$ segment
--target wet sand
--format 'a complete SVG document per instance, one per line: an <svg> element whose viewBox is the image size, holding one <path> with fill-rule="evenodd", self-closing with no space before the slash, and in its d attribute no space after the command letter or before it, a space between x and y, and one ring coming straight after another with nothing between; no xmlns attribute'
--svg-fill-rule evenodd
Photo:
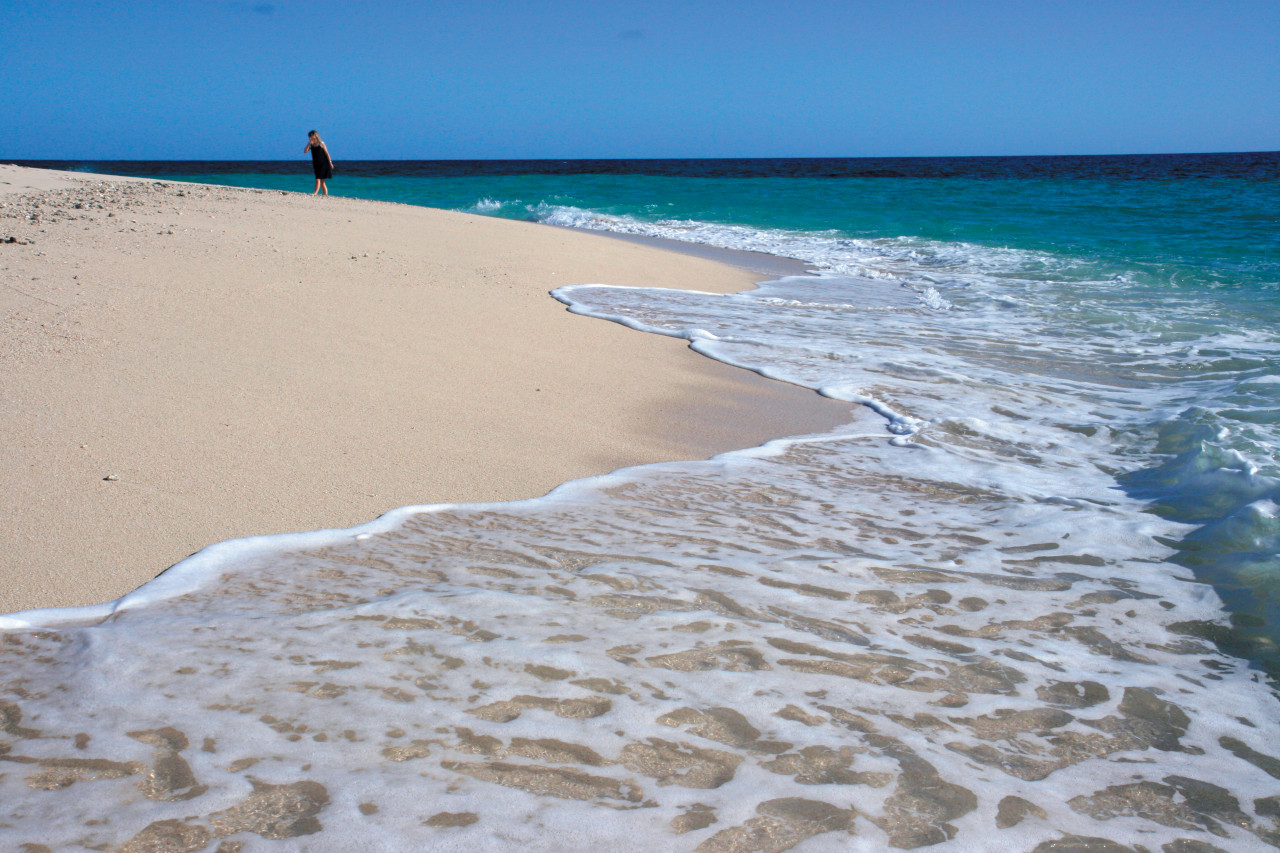
<svg viewBox="0 0 1280 853"><path fill-rule="evenodd" d="M404 505L522 499L542 494L564 481L658 460L700 458L785 435L821 431L848 419L849 406L704 359L679 342L570 314L547 291L564 284L590 282L735 292L764 277L739 266L579 232L415 207L328 197L113 178L0 166L0 422L5 462L0 469L0 612L95 603L118 598L205 545L242 536L352 526Z"/></svg>

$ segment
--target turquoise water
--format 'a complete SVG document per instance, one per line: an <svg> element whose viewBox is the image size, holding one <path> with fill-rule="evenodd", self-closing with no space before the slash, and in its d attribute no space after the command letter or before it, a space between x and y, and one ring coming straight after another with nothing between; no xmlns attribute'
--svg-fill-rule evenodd
<svg viewBox="0 0 1280 853"><path fill-rule="evenodd" d="M572 208L652 223L667 219L837 234L870 239L903 237L1050 252L1105 269L1146 269L1158 280L1179 279L1182 284L1273 285L1280 277L1280 238L1277 234L1277 186L1280 156L1261 154L1075 158L977 158L889 161L837 161L836 177L812 177L795 168L798 161L747 161L753 168L733 170L722 161L661 161L666 168L647 168L644 161L603 161L593 173L590 164L532 162L540 173L519 173L520 162L497 169L488 164L385 162L343 164L331 188L333 194L459 210L482 209L486 214L519 219L545 219L555 208ZM213 164L171 163L58 164L82 169L290 191L310 191L310 182L294 163L217 164L217 171L199 168ZM895 164L892 176L883 168L853 168L853 164ZM748 177L725 177L720 173L745 171Z"/></svg>

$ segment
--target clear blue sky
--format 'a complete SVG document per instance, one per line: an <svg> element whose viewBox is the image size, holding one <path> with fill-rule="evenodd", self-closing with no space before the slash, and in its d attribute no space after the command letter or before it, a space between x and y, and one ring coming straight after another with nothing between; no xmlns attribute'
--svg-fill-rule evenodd
<svg viewBox="0 0 1280 853"><path fill-rule="evenodd" d="M1240 151L1280 149L1280 0L850 0L826 2L803 0L443 0L437 3L196 0L77 2L73 0L4 0L0 7L0 159L290 159L300 156L307 130L319 128L336 159L444 159L710 156L873 156Z"/></svg>

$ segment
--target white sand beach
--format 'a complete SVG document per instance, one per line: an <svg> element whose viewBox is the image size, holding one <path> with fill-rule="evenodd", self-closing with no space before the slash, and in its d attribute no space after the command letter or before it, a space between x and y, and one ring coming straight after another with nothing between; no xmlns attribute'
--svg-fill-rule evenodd
<svg viewBox="0 0 1280 853"><path fill-rule="evenodd" d="M785 435L823 430L848 418L848 406L705 359L678 342L570 314L547 291L564 284L591 282L734 292L763 277L705 259L568 230L395 204L39 170L0 165L0 427L5 465L0 466L0 612L96 603L120 597L202 547L234 537L352 526L404 505L520 499L540 495L564 481L652 461L703 457Z"/></svg>

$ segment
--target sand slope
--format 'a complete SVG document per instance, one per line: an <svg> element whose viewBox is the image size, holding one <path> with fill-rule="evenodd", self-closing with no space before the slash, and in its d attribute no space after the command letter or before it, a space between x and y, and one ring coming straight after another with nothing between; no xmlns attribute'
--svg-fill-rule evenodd
<svg viewBox="0 0 1280 853"><path fill-rule="evenodd" d="M566 230L407 206L285 193L113 179L0 166L0 611L94 603L120 596L201 547L230 537L355 525L403 504L531 498L566 480L649 461L702 457L787 434L819 430L846 419L848 407L711 362L676 342L570 314L546 292L563 284L589 282L734 291L760 277L698 258Z"/></svg>

